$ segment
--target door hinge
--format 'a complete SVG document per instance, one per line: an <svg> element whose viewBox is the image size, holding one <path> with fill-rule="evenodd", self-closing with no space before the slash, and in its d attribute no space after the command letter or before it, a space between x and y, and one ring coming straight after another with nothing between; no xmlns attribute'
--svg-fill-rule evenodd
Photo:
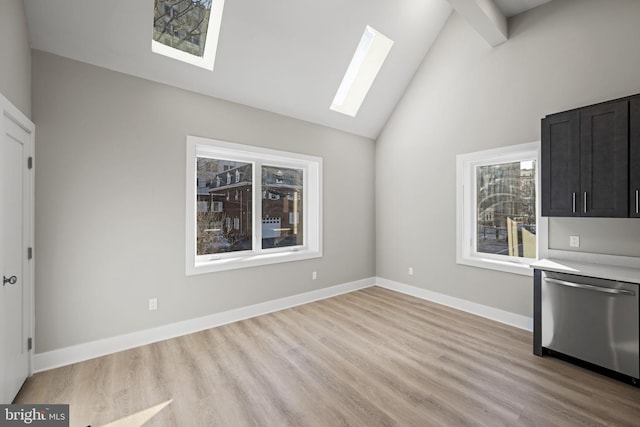
<svg viewBox="0 0 640 427"><path fill-rule="evenodd" d="M31 247L29 247L27 251L27 256L28 260L31 260L33 257L33 248Z"/></svg>
<svg viewBox="0 0 640 427"><path fill-rule="evenodd" d="M33 338L29 337L27 341L27 348L28 346L27 350L29 351L32 350L33 346Z"/></svg>
<svg viewBox="0 0 640 427"><path fill-rule="evenodd" d="M33 167L33 157L28 157L28 159L27 163L28 169L32 169Z"/></svg>

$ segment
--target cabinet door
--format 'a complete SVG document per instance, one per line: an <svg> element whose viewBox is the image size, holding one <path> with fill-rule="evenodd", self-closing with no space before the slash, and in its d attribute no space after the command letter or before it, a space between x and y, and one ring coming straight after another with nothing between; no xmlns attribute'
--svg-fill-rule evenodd
<svg viewBox="0 0 640 427"><path fill-rule="evenodd" d="M580 216L579 206L580 184L580 161L579 114L577 110L548 116L542 120L541 162L542 206L542 216Z"/></svg>
<svg viewBox="0 0 640 427"><path fill-rule="evenodd" d="M628 130L629 104L628 100L620 101L592 106L580 110L580 153L581 187L580 208L582 216L599 217L628 217L629 208L628 191L628 154L629 147Z"/></svg>
<svg viewBox="0 0 640 427"><path fill-rule="evenodd" d="M640 218L640 97L635 97L630 100L630 147L629 151L630 155L629 167L630 175L630 192L629 196L630 204L629 216L633 217Z"/></svg>

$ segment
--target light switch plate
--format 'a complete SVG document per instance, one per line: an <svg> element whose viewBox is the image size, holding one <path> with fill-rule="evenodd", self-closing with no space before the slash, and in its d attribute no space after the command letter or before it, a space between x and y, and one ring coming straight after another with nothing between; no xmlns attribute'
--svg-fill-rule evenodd
<svg viewBox="0 0 640 427"><path fill-rule="evenodd" d="M580 237L578 236L570 236L569 242L569 246L572 247L579 247L580 245Z"/></svg>

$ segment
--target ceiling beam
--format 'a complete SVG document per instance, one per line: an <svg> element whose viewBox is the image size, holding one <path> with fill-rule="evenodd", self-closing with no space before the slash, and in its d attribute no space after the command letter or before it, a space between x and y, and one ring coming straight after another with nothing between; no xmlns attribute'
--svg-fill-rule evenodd
<svg viewBox="0 0 640 427"><path fill-rule="evenodd" d="M466 19L473 28L493 47L497 46L505 42L508 38L507 18L500 10L493 0L448 0L455 10Z"/></svg>

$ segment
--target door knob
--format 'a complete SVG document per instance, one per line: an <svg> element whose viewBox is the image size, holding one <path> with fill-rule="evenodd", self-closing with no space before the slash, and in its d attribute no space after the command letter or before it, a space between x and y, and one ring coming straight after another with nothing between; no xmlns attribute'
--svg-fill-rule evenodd
<svg viewBox="0 0 640 427"><path fill-rule="evenodd" d="M5 276L3 276L3 286L4 286L8 283L12 285L16 283L17 282L17 278L15 275L8 278Z"/></svg>

